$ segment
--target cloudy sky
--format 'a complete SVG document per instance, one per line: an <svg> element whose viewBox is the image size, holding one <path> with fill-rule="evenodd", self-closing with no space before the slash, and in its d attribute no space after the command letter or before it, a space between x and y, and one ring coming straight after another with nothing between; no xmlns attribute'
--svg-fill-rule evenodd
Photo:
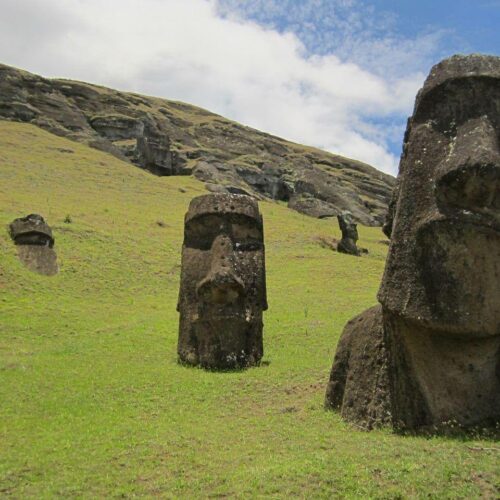
<svg viewBox="0 0 500 500"><path fill-rule="evenodd" d="M195 104L250 126L299 142L365 161L386 172L396 173L406 118L411 112L415 95L432 64L453 53L483 52L498 55L500 47L500 0L149 0L0 0L0 62L47 76L72 78Z"/></svg>

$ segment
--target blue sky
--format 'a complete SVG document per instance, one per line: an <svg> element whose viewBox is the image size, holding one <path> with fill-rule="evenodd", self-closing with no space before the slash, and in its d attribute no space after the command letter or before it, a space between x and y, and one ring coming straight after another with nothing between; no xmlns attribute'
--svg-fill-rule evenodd
<svg viewBox="0 0 500 500"><path fill-rule="evenodd" d="M382 75L403 75L418 72L426 73L434 63L453 54L478 52L496 54L500 53L500 0L341 0L314 0L310 1L290 0L221 0L220 7L225 15L235 14L281 32L292 32L302 41L309 52L315 54L335 54L345 61L356 62L362 67ZM386 128L385 142L395 157L400 154L402 134L406 123L406 117L397 112L391 115L366 117L366 122L378 128ZM400 47L413 46L421 46L421 52L408 50L408 58Z"/></svg>
<svg viewBox="0 0 500 500"><path fill-rule="evenodd" d="M425 0L414 1L402 0L398 1L382 0L373 0L372 4L377 9L391 11L396 14L395 28L400 34L408 36L415 36L427 30L446 30L450 35L449 40L443 40L443 50L449 54L457 52L478 52L498 54L500 46L500 0L443 0L439 1Z"/></svg>
<svg viewBox="0 0 500 500"><path fill-rule="evenodd" d="M266 25L275 27L282 31L290 30L297 34L312 51L325 53L342 45L342 40L338 40L337 35L339 31L344 35L350 32L344 24L351 23L351 34L366 31L366 36L372 38L391 36L407 39L438 32L446 33L437 48L444 55L460 52L471 52L498 53L500 45L500 0L395 0L311 0L307 1L291 0L220 0L220 6L227 12L238 12L245 17Z"/></svg>
<svg viewBox="0 0 500 500"><path fill-rule="evenodd" d="M415 95L433 64L454 53L484 52L499 55L500 0L412 0L160 0L3 0L0 21L0 61L49 77L72 78L195 104L247 125L293 140L364 161L386 172L396 174L406 118L411 114Z"/></svg>

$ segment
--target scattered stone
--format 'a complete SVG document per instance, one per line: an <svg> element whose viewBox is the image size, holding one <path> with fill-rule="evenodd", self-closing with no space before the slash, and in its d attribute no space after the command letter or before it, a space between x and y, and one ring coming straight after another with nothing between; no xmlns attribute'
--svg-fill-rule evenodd
<svg viewBox="0 0 500 500"><path fill-rule="evenodd" d="M327 202L318 199L308 194L298 194L293 196L288 203L288 207L306 215L317 218L322 218L335 217L339 212L339 210Z"/></svg>
<svg viewBox="0 0 500 500"><path fill-rule="evenodd" d="M344 211L343 213L337 216L338 221L342 234L342 238L338 244L337 249L338 252L344 253L357 256L361 253L356 244L358 239L357 224L355 224L351 212Z"/></svg>
<svg viewBox="0 0 500 500"><path fill-rule="evenodd" d="M500 155L498 139L500 132L500 57L473 55L451 57L434 66L416 100L415 109L407 128L390 226L391 244L378 299L381 305L366 311L346 325L336 353L326 394L326 407L339 409L345 419L367 429L387 424L397 429L422 429L446 427L452 421L459 427L496 426L500 421Z"/></svg>
<svg viewBox="0 0 500 500"><path fill-rule="evenodd" d="M253 197L252 194L241 188L236 186L225 186L226 191L231 194L235 194L244 195L251 197Z"/></svg>
<svg viewBox="0 0 500 500"><path fill-rule="evenodd" d="M138 163L147 170L157 175L162 176L172 175L173 171L172 154L170 150L170 144L167 136L149 137L145 135L142 135L137 138L137 153Z"/></svg>
<svg viewBox="0 0 500 500"><path fill-rule="evenodd" d="M45 275L53 275L58 272L57 257L53 248L54 242L52 231L42 216L35 214L31 214L25 217L16 219L9 224L9 232L11 237L16 245L18 252L18 256L21 262L32 271Z"/></svg>
<svg viewBox="0 0 500 500"><path fill-rule="evenodd" d="M180 317L178 352L180 362L212 369L230 369L258 365L263 354L262 327L262 312L267 309L262 218L256 201L244 195L210 194L197 197L192 200L185 218L185 230L182 252L181 279L178 306Z"/></svg>
<svg viewBox="0 0 500 500"><path fill-rule="evenodd" d="M91 126L100 135L112 141L137 138L142 131L144 125L134 117L119 115L104 115L93 117L90 121Z"/></svg>

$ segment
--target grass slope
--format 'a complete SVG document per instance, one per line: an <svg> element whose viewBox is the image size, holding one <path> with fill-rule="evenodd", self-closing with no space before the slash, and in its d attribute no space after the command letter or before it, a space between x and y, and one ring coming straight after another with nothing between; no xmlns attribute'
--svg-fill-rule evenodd
<svg viewBox="0 0 500 500"><path fill-rule="evenodd" d="M202 184L188 177L154 177L111 156L55 136L28 125L0 122L0 226L4 228L13 218L33 212L43 213L54 230L61 271L55 278L39 277L22 267L6 231L0 230L0 495L17 497L134 496L197 497L201 496L262 497L458 497L497 496L499 492L498 451L492 440L402 437L386 431L363 432L342 422L338 415L322 410L325 387L337 339L346 320L374 303L386 252L380 229L360 227L360 243L371 251L359 260L323 248L314 240L318 236L339 236L335 222L304 217L278 204L260 203L265 223L269 310L265 315L265 361L261 367L242 372L210 373L176 364L177 315L176 310L183 217L191 198L204 192ZM73 223L63 223L68 214Z"/></svg>

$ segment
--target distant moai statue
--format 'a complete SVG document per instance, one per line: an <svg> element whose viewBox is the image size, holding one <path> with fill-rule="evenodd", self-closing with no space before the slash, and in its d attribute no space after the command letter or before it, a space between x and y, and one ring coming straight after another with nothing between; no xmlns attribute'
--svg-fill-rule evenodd
<svg viewBox="0 0 500 500"><path fill-rule="evenodd" d="M10 223L9 228L10 235L17 247L18 255L21 262L31 270L40 274L49 276L57 274L58 270L57 260L57 256L53 248L54 242L52 231L42 216L35 214L31 214L25 217L16 219Z"/></svg>
<svg viewBox="0 0 500 500"><path fill-rule="evenodd" d="M193 198L185 218L185 228L182 252L181 275L178 309L180 316L178 354L180 362L212 369L240 368L259 364L263 354L262 324L262 312L267 309L263 231L263 221L256 201L246 195L220 194L210 194Z"/></svg>
<svg viewBox="0 0 500 500"><path fill-rule="evenodd" d="M326 394L326 407L340 409L342 417L366 428L384 425L405 429L440 426L452 420L462 426L495 425L500 419L500 57L472 55L451 57L434 66L417 98L405 136L396 193L386 232L392 237L378 299L381 305L368 310L347 323L338 345Z"/></svg>
<svg viewBox="0 0 500 500"><path fill-rule="evenodd" d="M352 215L349 211L343 211L337 218L342 234L342 238L337 246L337 251L343 253L359 256L360 252L356 244L358 239L357 224L354 223L354 219Z"/></svg>

